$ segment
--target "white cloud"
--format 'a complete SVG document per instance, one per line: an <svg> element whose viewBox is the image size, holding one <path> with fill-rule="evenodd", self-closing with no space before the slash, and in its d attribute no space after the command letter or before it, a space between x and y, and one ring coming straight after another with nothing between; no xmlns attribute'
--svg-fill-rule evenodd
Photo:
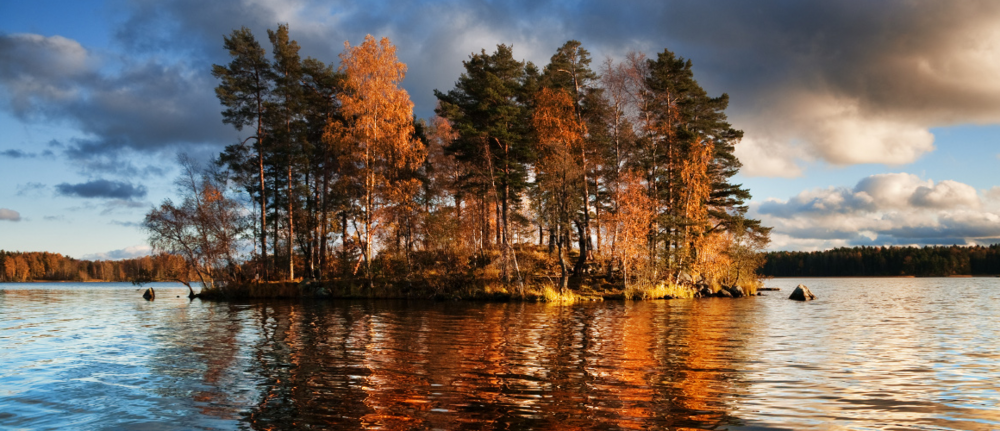
<svg viewBox="0 0 1000 431"><path fill-rule="evenodd" d="M936 183L908 173L890 173L870 176L862 179L852 188L841 187L807 190L785 201L771 200L751 205L751 215L761 218L764 224L774 227L774 240L771 247L777 249L819 249L847 245L942 244L968 244L992 241L1000 237L1000 186L980 193L967 184L951 180Z"/></svg>
<svg viewBox="0 0 1000 431"><path fill-rule="evenodd" d="M117 260L137 258L149 255L152 253L151 247L147 245L135 245L126 248L100 253L88 254L83 256L83 260Z"/></svg>
<svg viewBox="0 0 1000 431"><path fill-rule="evenodd" d="M21 216L17 211L5 208L0 208L0 221L6 220L7 221L12 221L16 222L21 220Z"/></svg>

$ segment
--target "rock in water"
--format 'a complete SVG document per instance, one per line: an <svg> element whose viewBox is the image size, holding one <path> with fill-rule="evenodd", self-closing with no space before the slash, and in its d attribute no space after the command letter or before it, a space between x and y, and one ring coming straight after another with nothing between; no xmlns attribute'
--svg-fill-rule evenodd
<svg viewBox="0 0 1000 431"><path fill-rule="evenodd" d="M793 300L804 301L812 300L817 297L803 284L799 284L792 293L789 299Z"/></svg>
<svg viewBox="0 0 1000 431"><path fill-rule="evenodd" d="M150 287L144 292L143 297L143 298L147 300L151 300L155 299L155 293L152 287Z"/></svg>

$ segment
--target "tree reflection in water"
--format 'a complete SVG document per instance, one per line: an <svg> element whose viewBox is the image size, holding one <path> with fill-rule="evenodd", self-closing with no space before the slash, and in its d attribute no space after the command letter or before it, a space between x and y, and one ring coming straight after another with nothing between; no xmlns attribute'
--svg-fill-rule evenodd
<svg viewBox="0 0 1000 431"><path fill-rule="evenodd" d="M242 412L246 424L255 429L334 428L426 428L449 429L511 428L691 428L714 429L740 424L733 413L745 385L728 363L746 361L743 345L754 331L740 319L739 301L703 301L614 302L564 306L512 303L448 303L395 301L307 303L277 302L252 304L244 313L226 318L227 324L207 326L203 334L209 355L194 351L206 364L203 382L209 389L194 393L207 414L225 417L227 409L239 403L240 387L258 392ZM246 375L244 380L232 379L233 373Z"/></svg>

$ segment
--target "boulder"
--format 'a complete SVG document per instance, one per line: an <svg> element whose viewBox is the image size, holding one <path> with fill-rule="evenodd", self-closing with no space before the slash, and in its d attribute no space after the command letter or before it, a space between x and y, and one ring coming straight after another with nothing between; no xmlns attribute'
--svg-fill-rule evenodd
<svg viewBox="0 0 1000 431"><path fill-rule="evenodd" d="M799 284L792 293L789 299L793 300L804 301L812 300L817 297L803 284Z"/></svg>
<svg viewBox="0 0 1000 431"><path fill-rule="evenodd" d="M722 289L730 293L732 297L737 298L746 296L742 288L738 286L724 286Z"/></svg>
<svg viewBox="0 0 1000 431"><path fill-rule="evenodd" d="M143 294L143 298L147 300L151 300L155 299L155 293L152 287L149 287Z"/></svg>
<svg viewBox="0 0 1000 431"><path fill-rule="evenodd" d="M725 288L721 288L716 292L714 296L719 297L733 297L733 294Z"/></svg>
<svg viewBox="0 0 1000 431"><path fill-rule="evenodd" d="M696 280L695 279L692 275L686 272L683 271L678 274L678 279L676 280L680 283L685 284L694 284Z"/></svg>

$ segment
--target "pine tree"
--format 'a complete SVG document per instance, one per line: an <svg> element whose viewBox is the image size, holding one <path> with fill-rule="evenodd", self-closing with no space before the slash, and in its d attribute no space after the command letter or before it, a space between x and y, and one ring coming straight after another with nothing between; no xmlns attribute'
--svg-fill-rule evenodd
<svg viewBox="0 0 1000 431"><path fill-rule="evenodd" d="M243 27L224 39L224 46L229 52L232 60L227 66L213 65L212 75L222 81L215 91L218 98L226 109L222 112L224 124L232 124L238 131L249 125L255 126L254 133L239 144L228 146L222 157L243 181L248 193L255 195L259 203L259 227L261 264L260 273L266 278L269 264L267 253L267 210L268 194L265 182L265 170L264 161L270 151L265 125L266 107L270 99L275 78L265 53L248 28ZM250 140L254 141L253 151L257 154L248 154L246 143ZM250 166L256 158L256 167ZM249 181L259 184L258 189Z"/></svg>
<svg viewBox="0 0 1000 431"><path fill-rule="evenodd" d="M505 262L503 269L504 279L509 279L513 260L510 235L510 212L527 186L527 173L533 157L530 142L530 99L537 84L537 72L532 64L513 59L511 47L501 44L493 54L482 53L472 55L464 64L466 70L456 83L455 88L446 93L434 90L440 102L437 113L451 122L459 137L446 148L448 152L469 165L472 171L466 178L466 187L481 192L492 191L498 198L499 225L497 231Z"/></svg>

